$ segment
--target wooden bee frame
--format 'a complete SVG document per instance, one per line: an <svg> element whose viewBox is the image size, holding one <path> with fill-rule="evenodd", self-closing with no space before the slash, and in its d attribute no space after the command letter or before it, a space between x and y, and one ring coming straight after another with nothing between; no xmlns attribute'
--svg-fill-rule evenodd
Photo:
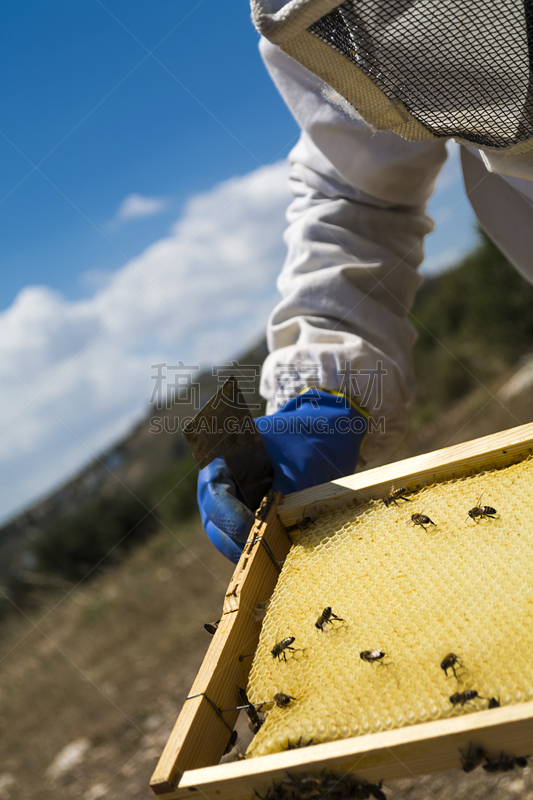
<svg viewBox="0 0 533 800"><path fill-rule="evenodd" d="M524 703L323 744L222 765L218 764L228 742L239 711L226 712L223 719L216 711L235 705L235 685L246 686L251 658L239 658L253 652L257 645L261 624L254 619L254 606L272 596L282 563L292 544L285 528L294 525L315 507L331 508L355 496L361 500L386 498L392 484L411 490L431 483L461 476L462 472L507 466L522 460L533 451L533 423L354 475L281 498L277 496L259 513L227 591L221 620L187 700L180 714L151 780L151 788L158 797L168 800L188 799L195 790L214 800L249 800L256 792L265 793L273 780L281 780L288 772L317 774L326 767L332 771L353 772L371 782L431 773L460 767L459 749L466 751L471 740L488 751L499 752L504 741L506 750L516 755L533 753L533 703Z"/></svg>

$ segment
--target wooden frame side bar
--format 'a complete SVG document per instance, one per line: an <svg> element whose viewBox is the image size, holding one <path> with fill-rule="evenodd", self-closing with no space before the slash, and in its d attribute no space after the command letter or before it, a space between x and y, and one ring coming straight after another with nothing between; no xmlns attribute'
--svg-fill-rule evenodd
<svg viewBox="0 0 533 800"><path fill-rule="evenodd" d="M221 800L251 800L255 791L262 795L266 794L273 781L280 781L290 774L318 775L324 769L337 774L354 773L370 782L412 777L461 767L460 750L466 752L470 742L480 745L490 754L497 758L502 750L511 755L529 755L533 750L533 702L483 711L365 736L326 743L256 758L186 772L177 790L167 796L166 800L183 800L191 797L191 792L198 790L198 796Z"/></svg>
<svg viewBox="0 0 533 800"><path fill-rule="evenodd" d="M292 545L275 513L279 495L274 497L265 519L256 521L234 573L226 594L222 618L191 690L162 754L152 778L150 785L156 796L166 797L174 790L184 771L218 763L228 743L239 711L226 712L223 717L217 712L237 705L236 686L246 687L252 658L239 660L239 656L254 653L258 642L262 622L254 620L254 606L270 598L278 578L281 565Z"/></svg>
<svg viewBox="0 0 533 800"><path fill-rule="evenodd" d="M389 494L393 485L412 490L422 485L455 477L463 470L490 469L506 466L521 460L533 451L533 422L518 427L443 449L396 462L294 493L283 498L278 507L279 516L285 526L290 526L317 507L340 504L355 496L358 501L383 498Z"/></svg>

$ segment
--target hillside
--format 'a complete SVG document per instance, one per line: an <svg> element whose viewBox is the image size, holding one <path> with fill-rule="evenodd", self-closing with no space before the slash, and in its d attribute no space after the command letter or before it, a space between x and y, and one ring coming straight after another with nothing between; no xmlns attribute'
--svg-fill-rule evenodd
<svg viewBox="0 0 533 800"><path fill-rule="evenodd" d="M190 403L178 402L168 408L148 408L147 413L128 435L116 443L55 491L32 505L0 528L0 585L17 603L47 585L56 586L63 581L75 583L93 569L103 557L120 560L129 547L152 533L160 522L189 517L195 510L196 467L188 447L179 430L180 421L196 413ZM262 364L267 353L266 344L263 340L241 355L238 361L240 367ZM218 388L217 380L207 370L194 379L200 386L199 401L202 406ZM257 394L253 398L242 388L249 402L257 402ZM0 618L6 607L0 596Z"/></svg>
<svg viewBox="0 0 533 800"><path fill-rule="evenodd" d="M150 413L127 437L62 488L0 531L2 583L12 582L4 595L4 617L0 626L0 725L0 800L23 796L45 800L76 797L84 800L152 798L147 781L210 640L202 624L217 619L232 568L209 543L201 529L194 503L194 474L180 438L173 434L149 434ZM421 335L416 350L418 385L409 434L394 458L403 458L533 420L533 289L519 279L492 245L483 239L478 249L455 270L425 283L411 316ZM533 774L530 768L501 777L455 772L387 785L387 797L400 800L511 798L533 799ZM138 519L151 521L128 548L129 530L114 548L115 558L83 562L70 547L75 530L81 531L78 546L83 548L107 526L111 538L129 518L117 511L122 496L142 497ZM58 562L53 569L36 562L43 552ZM261 363L261 351L254 351L240 363ZM214 380L206 375L201 394L211 395ZM246 724L240 723L241 747L244 743ZM36 547L47 537L51 547Z"/></svg>

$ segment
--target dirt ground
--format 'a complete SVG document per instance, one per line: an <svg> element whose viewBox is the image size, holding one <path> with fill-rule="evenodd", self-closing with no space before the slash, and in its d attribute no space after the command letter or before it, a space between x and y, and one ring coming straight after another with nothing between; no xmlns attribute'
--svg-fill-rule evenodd
<svg viewBox="0 0 533 800"><path fill-rule="evenodd" d="M49 595L38 610L12 617L0 632L0 799L24 797L45 800L61 798L153 798L148 786L151 774L207 649L210 636L203 630L203 622L217 620L232 567L210 544L198 525L184 531L163 531L112 570L66 594Z"/></svg>

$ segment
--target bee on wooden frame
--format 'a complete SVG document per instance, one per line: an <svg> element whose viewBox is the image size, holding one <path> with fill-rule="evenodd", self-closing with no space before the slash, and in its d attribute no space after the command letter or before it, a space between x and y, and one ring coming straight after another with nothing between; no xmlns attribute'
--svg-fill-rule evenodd
<svg viewBox="0 0 533 800"><path fill-rule="evenodd" d="M315 627L320 630L324 632L326 624L332 624L333 620L344 622L345 620L339 617L334 614L331 607L326 607L322 612L315 623Z"/></svg>
<svg viewBox="0 0 533 800"><path fill-rule="evenodd" d="M263 499L259 508L256 513L256 519L263 522L266 518L274 500L275 494L272 490L269 490L267 494Z"/></svg>
<svg viewBox="0 0 533 800"><path fill-rule="evenodd" d="M301 735L297 742L293 744L288 738L287 742L287 746L283 750L291 750L296 749L301 747L305 747L309 746L313 744L313 739L308 740L310 741L304 742L302 741L303 737Z"/></svg>
<svg viewBox="0 0 533 800"><path fill-rule="evenodd" d="M379 661L385 657L387 654L379 649L373 649L360 652L360 658L364 661L371 663Z"/></svg>
<svg viewBox="0 0 533 800"><path fill-rule="evenodd" d="M405 488L399 488L395 490L393 486L391 492L388 496L383 498L384 505L388 508L392 504L398 506L398 500L410 501L408 497L406 497L407 491Z"/></svg>
<svg viewBox="0 0 533 800"><path fill-rule="evenodd" d="M437 525L426 515L416 513L411 514L411 521L416 525L420 525L426 532L427 530L426 525Z"/></svg>
<svg viewBox="0 0 533 800"><path fill-rule="evenodd" d="M526 757L516 757L502 752L497 760L492 759L488 756L485 756L486 762L483 766L484 770L490 773L501 772L505 772L513 770L515 766L522 768L526 767L528 762Z"/></svg>
<svg viewBox="0 0 533 800"><path fill-rule="evenodd" d="M308 529L312 525L316 525L314 519L310 516L305 516L305 506L304 508L302 518L296 522L296 525L300 531L302 533Z"/></svg>
<svg viewBox="0 0 533 800"><path fill-rule="evenodd" d="M450 696L449 700L454 706L458 705L463 706L467 703L477 698L484 699L480 696L476 690L466 690L462 692L457 692Z"/></svg>
<svg viewBox="0 0 533 800"><path fill-rule="evenodd" d="M365 786L376 800L387 800L386 796L382 788L383 780L382 780L377 784L372 784L365 781Z"/></svg>
<svg viewBox="0 0 533 800"><path fill-rule="evenodd" d="M477 501L477 505L468 512L468 516L472 518L477 525L478 519L487 518L495 519L495 516L497 512L496 509L490 506L482 506L481 501L483 496L483 492Z"/></svg>
<svg viewBox="0 0 533 800"><path fill-rule="evenodd" d="M286 528L287 532L291 532L298 528L300 534L304 532L312 525L316 525L313 517L305 514L306 509L304 506L302 517L298 519L295 523L291 525Z"/></svg>
<svg viewBox="0 0 533 800"><path fill-rule="evenodd" d="M461 763L463 771L467 773L472 771L480 765L482 760L486 757L482 746L475 745L470 742L466 754L459 750L461 757Z"/></svg>
<svg viewBox="0 0 533 800"><path fill-rule="evenodd" d="M275 694L273 700L278 708L283 708L289 705L293 699L295 701L298 699L296 698L281 692Z"/></svg>
<svg viewBox="0 0 533 800"><path fill-rule="evenodd" d="M457 655L453 653L449 653L443 660L440 665L445 673L446 677L448 677L447 669L452 669L454 676L458 681L457 675L455 669L455 665L463 667Z"/></svg>
<svg viewBox="0 0 533 800"><path fill-rule="evenodd" d="M295 636L289 636L274 645L274 646L270 651L273 657L279 659L280 661L282 656L286 663L286 649L294 652L298 649L291 646L295 640Z"/></svg>
<svg viewBox="0 0 533 800"><path fill-rule="evenodd" d="M249 726L254 735L259 731L264 721L264 717L260 715L254 704L250 703L245 690L239 687L238 686L239 699L248 717L249 722ZM263 704L259 704L259 708L261 708Z"/></svg>

